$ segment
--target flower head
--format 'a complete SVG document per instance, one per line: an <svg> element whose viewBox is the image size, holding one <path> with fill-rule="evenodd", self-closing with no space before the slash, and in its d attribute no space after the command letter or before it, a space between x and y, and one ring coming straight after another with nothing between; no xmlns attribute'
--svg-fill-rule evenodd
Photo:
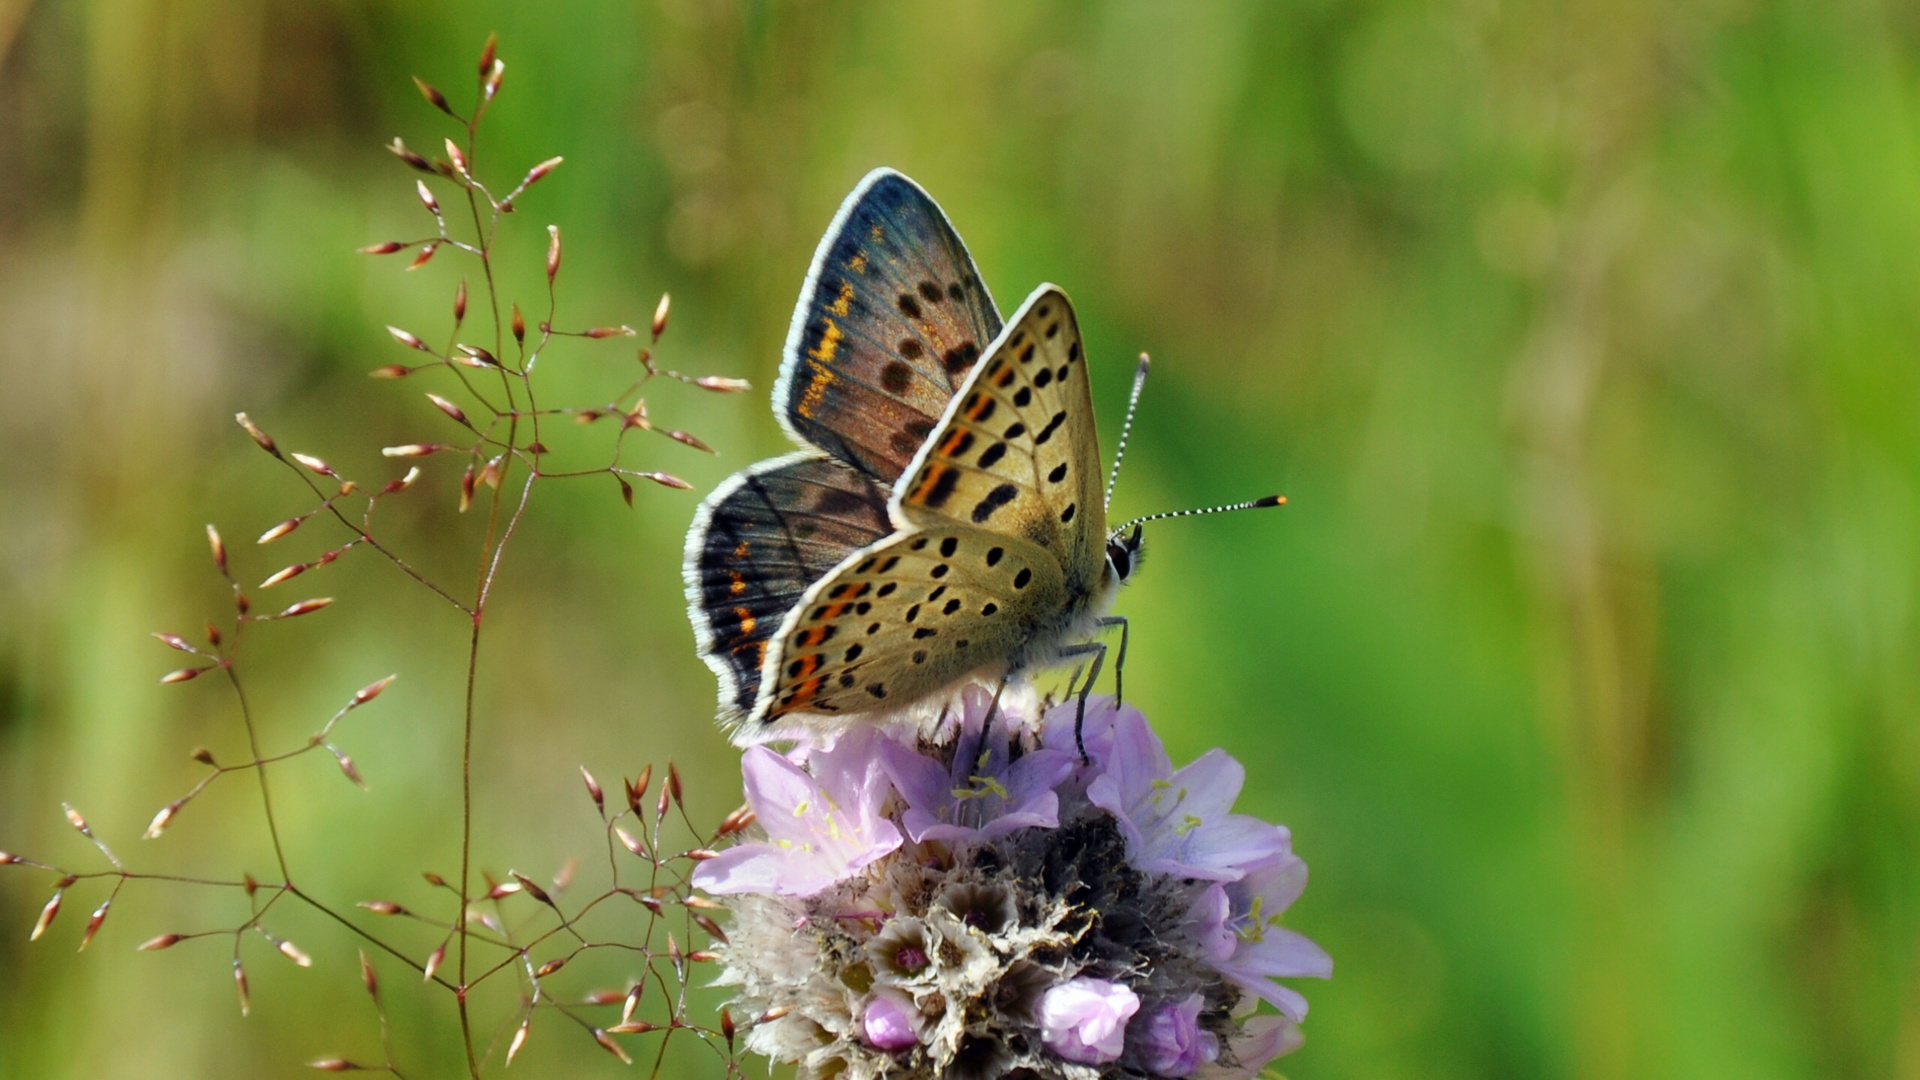
<svg viewBox="0 0 1920 1080"><path fill-rule="evenodd" d="M1024 694L1004 697L991 724L986 690L967 690L950 737L943 741L859 726L797 763L763 748L749 749L743 763L748 797L767 836L738 844L697 868L695 884L726 897L734 920L719 979L759 1021L746 1034L748 1049L797 1066L801 1080L988 1080L1012 1073L1065 1080L1251 1076L1271 1058L1298 1047L1306 1000L1275 978L1330 975L1326 953L1278 921L1305 885L1305 865L1292 853L1286 829L1230 812L1245 772L1219 750L1178 771L1139 711L1090 699L1086 727L1089 764L1072 749L1077 702L1045 714Z"/></svg>

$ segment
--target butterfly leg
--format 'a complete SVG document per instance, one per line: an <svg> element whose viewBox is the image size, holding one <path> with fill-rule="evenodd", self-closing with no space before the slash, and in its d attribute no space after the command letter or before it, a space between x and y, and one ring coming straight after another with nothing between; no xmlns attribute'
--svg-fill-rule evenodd
<svg viewBox="0 0 1920 1080"><path fill-rule="evenodd" d="M1124 616L1108 616L1100 619L1097 625L1101 627L1120 626L1121 637L1115 662L1115 704L1116 708L1124 701L1122 679L1125 660L1128 648L1129 622Z"/></svg>
<svg viewBox="0 0 1920 1080"><path fill-rule="evenodd" d="M1007 683L1007 677L1003 675L997 685L983 723L983 731L990 731L997 712L999 701Z"/></svg>
<svg viewBox="0 0 1920 1080"><path fill-rule="evenodd" d="M1091 764L1085 748L1083 730L1087 698L1097 679L1108 648L1104 643L1098 641L1064 647L1058 655L1063 658L1074 656L1091 656L1087 680L1079 687L1075 729L1075 740L1082 764Z"/></svg>

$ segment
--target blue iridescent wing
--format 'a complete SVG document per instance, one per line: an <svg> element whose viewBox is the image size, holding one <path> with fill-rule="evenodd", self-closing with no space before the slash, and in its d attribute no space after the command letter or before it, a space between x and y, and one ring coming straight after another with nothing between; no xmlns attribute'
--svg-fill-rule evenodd
<svg viewBox="0 0 1920 1080"><path fill-rule="evenodd" d="M963 243L933 200L911 180L887 168L871 172L848 198L818 248L790 328L780 378L774 393L775 411L788 433L888 485L897 479L939 421L954 393L1003 322Z"/></svg>
<svg viewBox="0 0 1920 1080"><path fill-rule="evenodd" d="M720 682L719 710L722 721L736 724L755 704L769 640L805 590L852 552L892 533L887 513L888 491L865 474L811 450L759 463L731 477L701 504L689 533L683 566L686 595L700 653Z"/></svg>

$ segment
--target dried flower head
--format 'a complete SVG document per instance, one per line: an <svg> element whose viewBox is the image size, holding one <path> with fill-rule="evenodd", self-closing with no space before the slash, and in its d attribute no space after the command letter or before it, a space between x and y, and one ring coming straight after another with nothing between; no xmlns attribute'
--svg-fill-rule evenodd
<svg viewBox="0 0 1920 1080"><path fill-rule="evenodd" d="M1093 698L1086 715L1087 764L1074 751L1075 704L1041 710L1011 692L994 708L984 687L968 687L952 720L934 737L861 727L829 747L782 756L762 746L749 749L743 763L748 802L762 831L695 869L694 884L724 898L733 915L730 941L715 948L740 1012L761 1018L746 1031L746 1049L798 1066L800 1077L1060 1077L1245 1077L1299 1044L1306 1000L1274 978L1330 976L1332 962L1318 946L1278 922L1307 879L1286 829L1230 812L1245 771L1220 750L1176 771L1142 714Z"/></svg>

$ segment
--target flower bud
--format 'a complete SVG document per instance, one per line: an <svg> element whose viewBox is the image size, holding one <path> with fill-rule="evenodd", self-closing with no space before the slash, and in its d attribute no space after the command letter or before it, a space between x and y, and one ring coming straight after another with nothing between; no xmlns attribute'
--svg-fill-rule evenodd
<svg viewBox="0 0 1920 1080"><path fill-rule="evenodd" d="M357 253L367 255L382 255L391 254L402 250L405 245L395 241L388 241L367 246L357 249Z"/></svg>
<svg viewBox="0 0 1920 1080"><path fill-rule="evenodd" d="M447 99L443 93L417 76L413 76L415 83L423 97L438 109L450 116L455 115Z"/></svg>
<svg viewBox="0 0 1920 1080"><path fill-rule="evenodd" d="M657 342L667 326L670 306L670 293L663 293L657 305L651 324L651 336L653 341Z"/></svg>
<svg viewBox="0 0 1920 1080"><path fill-rule="evenodd" d="M557 225L549 225L550 242L546 262L546 269L547 277L551 287L560 269L562 248L560 230Z"/></svg>

